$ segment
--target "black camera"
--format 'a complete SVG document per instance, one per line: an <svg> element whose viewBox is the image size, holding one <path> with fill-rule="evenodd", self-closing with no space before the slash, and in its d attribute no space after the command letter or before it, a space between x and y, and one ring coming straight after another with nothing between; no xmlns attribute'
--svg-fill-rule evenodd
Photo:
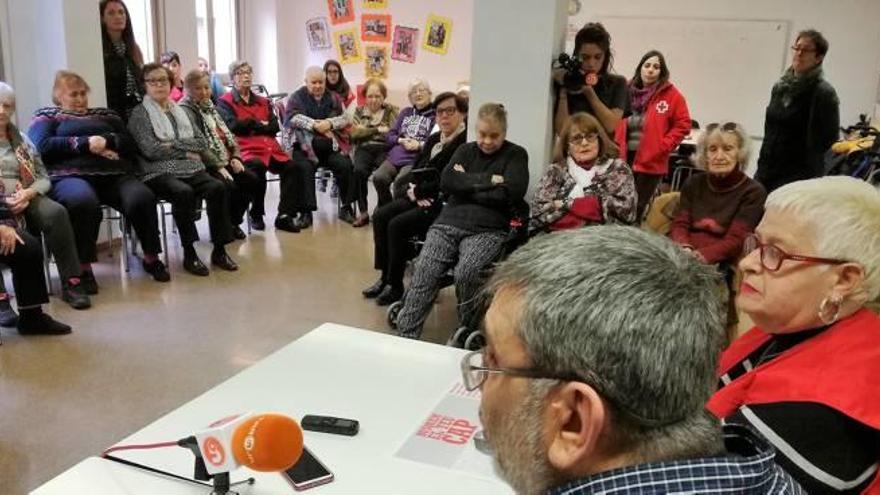
<svg viewBox="0 0 880 495"><path fill-rule="evenodd" d="M558 67L564 69L565 73L563 79L563 85L568 91L575 92L580 90L585 84L585 77L581 70L582 62L579 56L571 56L566 53L561 53L557 59Z"/></svg>

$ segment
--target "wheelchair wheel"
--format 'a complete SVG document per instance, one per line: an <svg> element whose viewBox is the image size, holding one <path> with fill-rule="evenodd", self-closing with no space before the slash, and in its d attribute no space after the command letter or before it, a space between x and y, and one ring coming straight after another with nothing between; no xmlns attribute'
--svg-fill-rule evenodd
<svg viewBox="0 0 880 495"><path fill-rule="evenodd" d="M386 316L387 314L387 321L391 329L397 330L397 318L399 313L403 306L403 300L400 300L393 303L388 306Z"/></svg>
<svg viewBox="0 0 880 495"><path fill-rule="evenodd" d="M469 327L463 326L456 329L456 330L450 337L446 343L447 346L458 348L464 348L464 343L469 335L470 331Z"/></svg>
<svg viewBox="0 0 880 495"><path fill-rule="evenodd" d="M473 331L467 338L464 343L464 349L473 351L482 349L485 345L486 341L485 337L482 332L478 331Z"/></svg>

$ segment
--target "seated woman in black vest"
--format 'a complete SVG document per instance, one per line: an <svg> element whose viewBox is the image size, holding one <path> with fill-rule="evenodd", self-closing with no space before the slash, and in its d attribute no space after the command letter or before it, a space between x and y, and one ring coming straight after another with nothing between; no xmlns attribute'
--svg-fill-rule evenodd
<svg viewBox="0 0 880 495"><path fill-rule="evenodd" d="M413 237L423 238L440 212L442 206L439 196L439 175L459 146L466 142L467 100L450 92L445 92L437 96L433 102L439 131L429 136L414 166L412 171L432 169L437 172L437 183L414 182L413 172L404 175L405 180L396 180L394 186L396 199L378 208L373 215L375 268L381 271L381 276L374 284L362 292L366 298L375 298L380 306L388 305L400 299L403 294L403 278L406 261L413 256L409 240Z"/></svg>

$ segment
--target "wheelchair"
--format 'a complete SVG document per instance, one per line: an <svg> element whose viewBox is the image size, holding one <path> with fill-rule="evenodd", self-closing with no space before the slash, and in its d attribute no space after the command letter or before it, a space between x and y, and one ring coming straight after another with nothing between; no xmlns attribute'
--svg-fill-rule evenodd
<svg viewBox="0 0 880 495"><path fill-rule="evenodd" d="M514 213L510 220L507 235L497 258L481 270L481 277L485 282L491 277L495 265L505 259L518 248L527 242L530 236L529 229L529 206L523 201L513 209ZM485 346L486 341L483 333L478 329L486 308L485 301L479 301L478 310L474 314L470 321L460 322L460 326L453 331L446 343L448 346L473 350L478 350ZM391 329L397 330L397 318L404 304L406 297L406 291L402 299L389 305L386 312L387 321ZM440 279L438 284L441 290L455 284L452 268ZM424 239L412 239L414 248L417 253L424 243Z"/></svg>

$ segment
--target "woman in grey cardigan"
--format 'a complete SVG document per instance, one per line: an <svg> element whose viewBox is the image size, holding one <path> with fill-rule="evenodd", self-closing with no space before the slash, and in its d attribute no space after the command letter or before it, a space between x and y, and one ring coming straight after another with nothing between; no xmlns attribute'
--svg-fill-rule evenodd
<svg viewBox="0 0 880 495"><path fill-rule="evenodd" d="M186 271L199 276L208 276L209 270L198 257L194 247L198 234L195 223L198 204L197 198L205 198L213 248L211 264L227 271L236 271L238 267L225 251L225 245L232 240L228 193L223 183L208 173L201 157L207 146L205 138L199 128L193 126L183 109L176 105L170 98L172 76L169 70L158 64L147 64L142 71L142 77L147 89L143 102L134 108L128 123L128 128L141 151L138 160L141 169L142 179L159 197L172 203L172 213L178 229L184 253L183 267Z"/></svg>

